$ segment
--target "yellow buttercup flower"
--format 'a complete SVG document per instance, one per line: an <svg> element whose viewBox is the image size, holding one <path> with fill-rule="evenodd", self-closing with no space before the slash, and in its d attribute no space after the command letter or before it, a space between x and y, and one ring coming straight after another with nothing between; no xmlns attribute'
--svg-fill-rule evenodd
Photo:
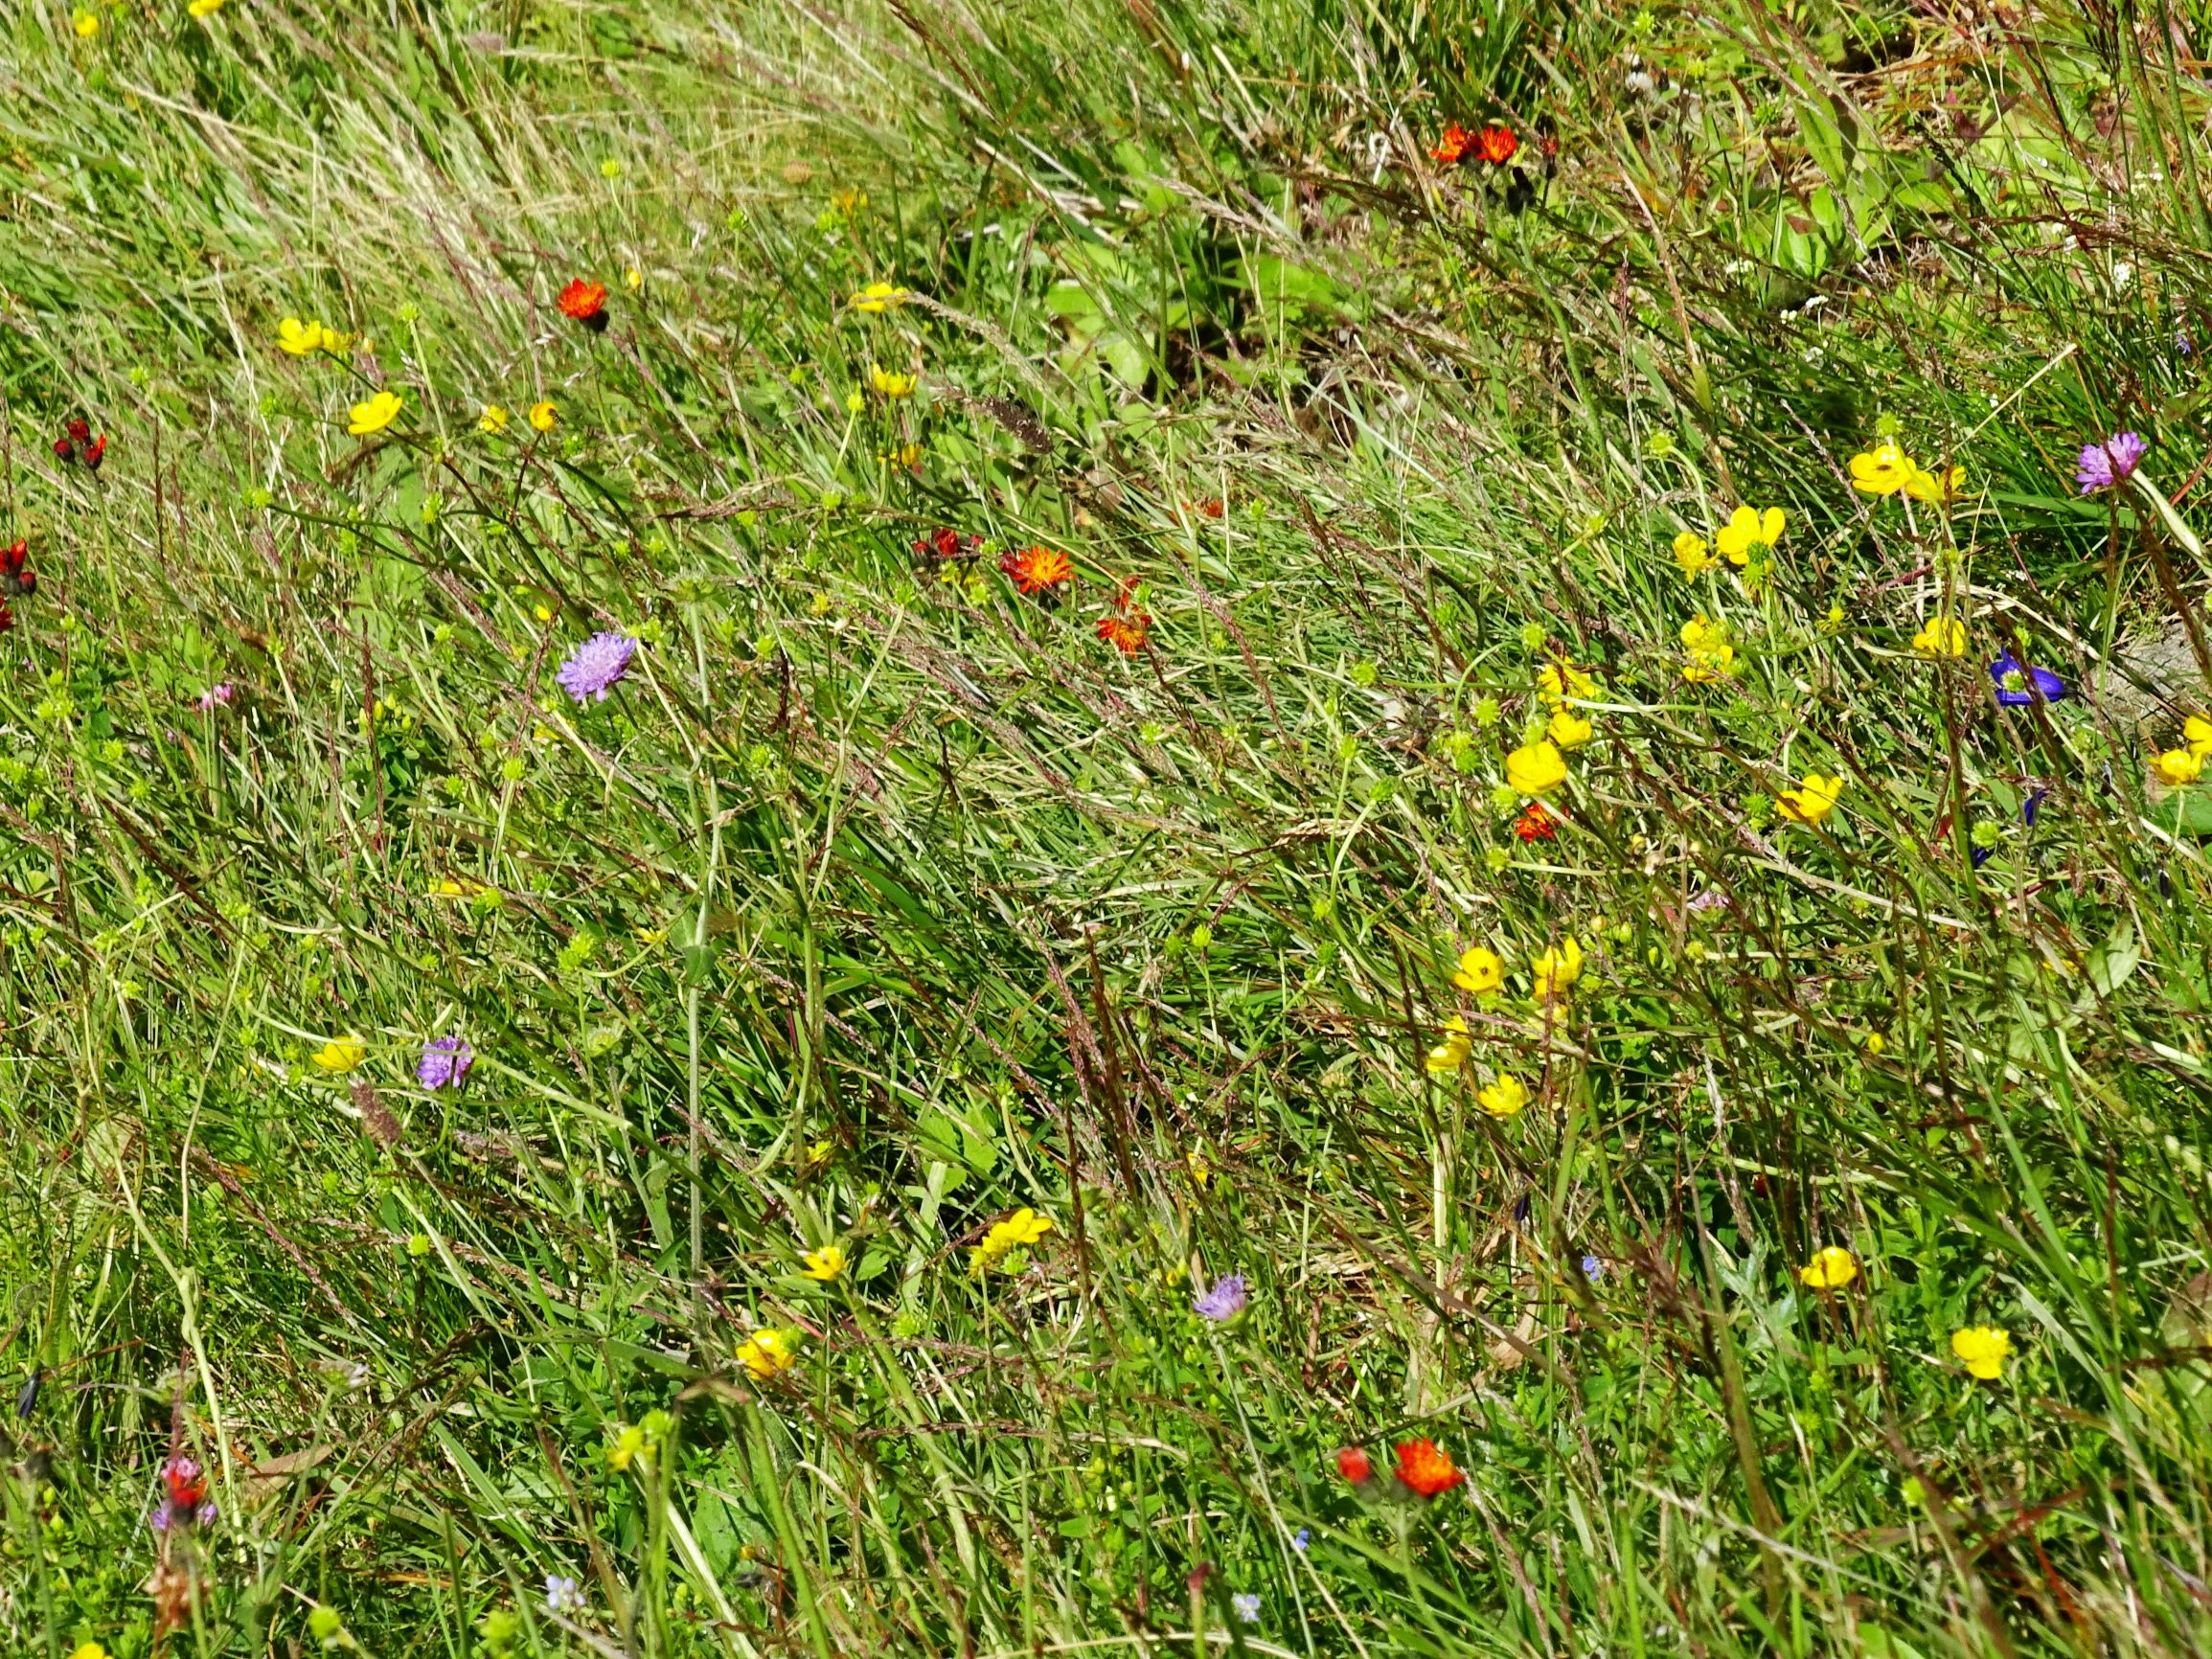
<svg viewBox="0 0 2212 1659"><path fill-rule="evenodd" d="M1455 1015L1446 1022L1442 1040L1428 1051L1425 1058L1425 1069L1433 1074L1446 1074L1457 1071L1465 1062L1471 1051L1471 1045L1464 1022Z"/></svg>
<svg viewBox="0 0 2212 1659"><path fill-rule="evenodd" d="M401 412L404 400L388 390L376 392L371 398L352 406L348 431L354 436L372 435L387 428Z"/></svg>
<svg viewBox="0 0 2212 1659"><path fill-rule="evenodd" d="M1685 580L1693 580L1719 562L1711 555L1703 538L1690 532L1683 532L1675 537L1672 545L1674 557Z"/></svg>
<svg viewBox="0 0 2212 1659"><path fill-rule="evenodd" d="M1562 995L1581 976L1584 966L1584 953L1575 938L1569 935L1558 947L1548 947L1532 961L1531 969L1534 994L1540 1000L1551 1001Z"/></svg>
<svg viewBox="0 0 2212 1659"><path fill-rule="evenodd" d="M527 413L527 419L533 429L540 433L547 433L553 430L558 420L558 411L552 400L543 400L532 405Z"/></svg>
<svg viewBox="0 0 2212 1659"><path fill-rule="evenodd" d="M773 1328L757 1330L740 1346L737 1356L749 1375L757 1381L767 1381L788 1370L796 1363L801 1337L795 1333Z"/></svg>
<svg viewBox="0 0 2212 1659"><path fill-rule="evenodd" d="M1682 625L1679 636L1687 653L1681 671L1684 679L1693 683L1712 683L1731 673L1735 654L1733 646L1727 639L1725 626L1699 613Z"/></svg>
<svg viewBox="0 0 2212 1659"><path fill-rule="evenodd" d="M1519 746L1509 755L1506 761L1506 779L1511 787L1524 795L1540 796L1558 787L1566 778L1567 770L1560 749L1547 739Z"/></svg>
<svg viewBox="0 0 2212 1659"><path fill-rule="evenodd" d="M869 284L852 296L850 303L855 309L871 314L881 314L890 308L903 304L912 297L910 291L888 283L877 282Z"/></svg>
<svg viewBox="0 0 2212 1659"><path fill-rule="evenodd" d="M1572 709L1562 705L1554 710L1546 728L1545 737L1562 751L1570 751L1589 742L1595 733L1591 722L1576 715Z"/></svg>
<svg viewBox="0 0 2212 1659"><path fill-rule="evenodd" d="M1845 783L1843 776L1824 777L1815 771L1807 773L1797 788L1781 790L1778 795L1778 807L1785 817L1811 826L1816 826L1824 822L1834 811Z"/></svg>
<svg viewBox="0 0 2212 1659"><path fill-rule="evenodd" d="M88 1640L72 1650L68 1659L110 1659L107 1650L98 1641Z"/></svg>
<svg viewBox="0 0 2212 1659"><path fill-rule="evenodd" d="M1487 947L1476 944L1461 955L1452 982L1460 989L1479 995L1498 991L1503 986L1504 970L1502 959Z"/></svg>
<svg viewBox="0 0 2212 1659"><path fill-rule="evenodd" d="M1501 1074L1496 1080L1477 1090L1476 1102L1486 1114L1499 1119L1515 1117L1524 1108L1529 1099L1528 1091L1518 1079L1510 1074Z"/></svg>
<svg viewBox="0 0 2212 1659"><path fill-rule="evenodd" d="M497 434L503 432L508 424L510 418L508 409L496 404L488 404L483 407L477 424L480 431L490 434Z"/></svg>
<svg viewBox="0 0 2212 1659"><path fill-rule="evenodd" d="M1954 498L1962 487L1965 474L1963 466L1953 466L1942 474L1931 473L1916 466L1903 487L1904 493L1912 499L1926 503L1939 503Z"/></svg>
<svg viewBox="0 0 2212 1659"><path fill-rule="evenodd" d="M364 1040L356 1035L349 1034L329 1040L324 1047L311 1057L312 1063L320 1069L336 1074L348 1073L364 1061L366 1051Z"/></svg>
<svg viewBox="0 0 2212 1659"><path fill-rule="evenodd" d="M195 18L206 18L218 11L225 0L189 0L188 14Z"/></svg>
<svg viewBox="0 0 2212 1659"><path fill-rule="evenodd" d="M1809 1264L1799 1272L1804 1284L1816 1289L1837 1289L1851 1283L1859 1274L1859 1264L1849 1251L1841 1247L1831 1245L1816 1251Z"/></svg>
<svg viewBox="0 0 2212 1659"><path fill-rule="evenodd" d="M1786 529L1786 517L1782 510L1773 507L1762 512L1747 506L1739 506L1726 525L1718 532L1715 538L1718 549L1731 563L1741 566L1748 562L1750 549L1755 545L1772 547Z"/></svg>
<svg viewBox="0 0 2212 1659"><path fill-rule="evenodd" d="M639 267L633 265L626 268L624 280L627 287L633 293L641 290L644 284L644 274Z"/></svg>
<svg viewBox="0 0 2212 1659"><path fill-rule="evenodd" d="M2184 724L2184 737L2187 746L2192 752L2201 756L2212 755L2212 721L2199 716L2189 716Z"/></svg>
<svg viewBox="0 0 2212 1659"><path fill-rule="evenodd" d="M1186 1153L1186 1167L1194 1184L1202 1190L1208 1185L1215 1171L1215 1166L1206 1148L1201 1145L1192 1147Z"/></svg>
<svg viewBox="0 0 2212 1659"><path fill-rule="evenodd" d="M1882 496L1892 495L1904 489L1919 468L1897 443L1885 442L1873 450L1852 457L1849 466L1854 487L1862 492Z"/></svg>
<svg viewBox="0 0 2212 1659"><path fill-rule="evenodd" d="M2174 749L2155 755L2151 760L2152 769L2163 784L2178 786L2198 782L2203 770L2205 757L2193 749Z"/></svg>
<svg viewBox="0 0 2212 1659"><path fill-rule="evenodd" d="M88 9L80 9L74 13L72 21L75 33L80 38L88 40L97 36L102 27L101 20L97 14Z"/></svg>
<svg viewBox="0 0 2212 1659"><path fill-rule="evenodd" d="M832 1244L805 1253L803 1257L803 1276L820 1283L832 1283L843 1275L848 1261L845 1252L838 1245Z"/></svg>
<svg viewBox="0 0 2212 1659"><path fill-rule="evenodd" d="M2013 1352L2012 1340L2007 1332L2000 1329L1985 1327L1959 1329L1950 1338L1951 1351L1973 1376L1984 1380L1996 1380L2001 1376L2005 1363Z"/></svg>
<svg viewBox="0 0 2212 1659"><path fill-rule="evenodd" d="M997 1265L1013 1252L1035 1243L1055 1229L1053 1222L1024 1206L1008 1218L993 1225L981 1242L971 1249L970 1273L979 1277Z"/></svg>
<svg viewBox="0 0 2212 1659"><path fill-rule="evenodd" d="M1570 700L1587 700L1596 692L1596 681L1593 674L1567 662L1547 662L1538 674L1538 688L1540 695L1555 709L1562 703Z"/></svg>
<svg viewBox="0 0 2212 1659"><path fill-rule="evenodd" d="M310 355L322 349L324 331L321 323L287 316L280 321L278 331L278 343L283 351L291 355Z"/></svg>
<svg viewBox="0 0 2212 1659"><path fill-rule="evenodd" d="M918 376L899 374L884 369L878 365L871 365L870 383L876 392L888 399L901 398L912 394L918 382Z"/></svg>
<svg viewBox="0 0 2212 1659"><path fill-rule="evenodd" d="M1959 658L1967 652L1969 641L1965 625L1955 618L1939 617L1931 620L1914 635L1912 645L1915 652L1929 658Z"/></svg>

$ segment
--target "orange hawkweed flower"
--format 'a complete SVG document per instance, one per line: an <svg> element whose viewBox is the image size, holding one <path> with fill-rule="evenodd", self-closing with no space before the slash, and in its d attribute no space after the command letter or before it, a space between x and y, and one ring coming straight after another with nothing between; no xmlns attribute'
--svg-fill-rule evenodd
<svg viewBox="0 0 2212 1659"><path fill-rule="evenodd" d="M1150 616L1141 610L1129 615L1109 613L1099 618L1096 628L1099 637L1124 654L1138 654L1148 644Z"/></svg>
<svg viewBox="0 0 2212 1659"><path fill-rule="evenodd" d="M1461 162L1475 142L1475 137L1454 122L1448 125L1438 144L1431 150L1432 159L1445 166L1452 166Z"/></svg>
<svg viewBox="0 0 2212 1659"><path fill-rule="evenodd" d="M558 306L563 315L582 324L596 332L604 330L607 324L605 303L607 291L604 284L579 278L571 281L559 295Z"/></svg>
<svg viewBox="0 0 2212 1659"><path fill-rule="evenodd" d="M1447 1454L1425 1438L1399 1444L1396 1448L1398 1463L1395 1473L1400 1482L1423 1498L1431 1498L1463 1483L1466 1478Z"/></svg>
<svg viewBox="0 0 2212 1659"><path fill-rule="evenodd" d="M1072 581L1074 574L1072 562L1064 553L1038 546L1008 551L1000 556L999 566L1003 573L1014 580L1019 591L1025 595L1046 592Z"/></svg>
<svg viewBox="0 0 2212 1659"><path fill-rule="evenodd" d="M1553 839L1557 836L1560 819L1539 802L1532 802L1513 823L1513 832L1525 843Z"/></svg>
<svg viewBox="0 0 2212 1659"><path fill-rule="evenodd" d="M1338 1449L1334 1455L1335 1466L1341 1477L1354 1486L1363 1486L1374 1477L1373 1464L1369 1456L1363 1449L1354 1446L1346 1446Z"/></svg>
<svg viewBox="0 0 2212 1659"><path fill-rule="evenodd" d="M1519 142L1511 128L1500 125L1485 127L1473 143L1473 152L1481 161L1494 166L1508 163L1518 149Z"/></svg>

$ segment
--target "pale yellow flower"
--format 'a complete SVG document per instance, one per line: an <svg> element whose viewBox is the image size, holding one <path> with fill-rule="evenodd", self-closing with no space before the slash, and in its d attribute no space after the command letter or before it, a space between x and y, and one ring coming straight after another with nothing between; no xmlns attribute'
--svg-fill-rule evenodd
<svg viewBox="0 0 2212 1659"><path fill-rule="evenodd" d="M1938 659L1962 657L1968 649L1969 640L1966 626L1955 618L1939 617L1930 620L1915 635L1912 641L1913 649L1923 656Z"/></svg>
<svg viewBox="0 0 2212 1659"><path fill-rule="evenodd" d="M1501 989L1504 975L1503 961L1497 954L1484 946L1474 945L1461 955L1452 982L1460 989L1478 994L1492 993Z"/></svg>
<svg viewBox="0 0 2212 1659"><path fill-rule="evenodd" d="M528 420L533 429L540 433L547 433L553 430L558 420L558 412L552 400L543 400L532 405L527 413Z"/></svg>
<svg viewBox="0 0 2212 1659"><path fill-rule="evenodd" d="M2001 1376L2005 1362L2012 1355L2013 1346L2008 1332L1996 1328L1976 1327L1958 1329L1950 1338L1950 1349L1972 1375L1981 1380L1996 1380Z"/></svg>
<svg viewBox="0 0 2212 1659"><path fill-rule="evenodd" d="M1486 1114L1499 1119L1515 1117L1525 1107L1529 1099L1525 1086L1513 1074L1501 1074L1496 1080L1478 1090L1476 1097L1477 1103Z"/></svg>
<svg viewBox="0 0 2212 1659"><path fill-rule="evenodd" d="M365 401L352 405L348 431L354 436L372 435L385 429L397 419L403 406L402 398L389 390L381 390Z"/></svg>
<svg viewBox="0 0 2212 1659"><path fill-rule="evenodd" d="M842 1276L848 1263L847 1256L840 1246L832 1243L803 1254L803 1276L820 1283L832 1283Z"/></svg>
<svg viewBox="0 0 2212 1659"><path fill-rule="evenodd" d="M350 1072L362 1062L366 1054L365 1041L356 1035L348 1034L329 1040L325 1046L311 1057L312 1063L320 1069L335 1074Z"/></svg>
<svg viewBox="0 0 2212 1659"><path fill-rule="evenodd" d="M1848 1284L1859 1275L1859 1267L1852 1254L1844 1248L1831 1245L1816 1251L1809 1264L1800 1271L1800 1278L1809 1287L1834 1289Z"/></svg>

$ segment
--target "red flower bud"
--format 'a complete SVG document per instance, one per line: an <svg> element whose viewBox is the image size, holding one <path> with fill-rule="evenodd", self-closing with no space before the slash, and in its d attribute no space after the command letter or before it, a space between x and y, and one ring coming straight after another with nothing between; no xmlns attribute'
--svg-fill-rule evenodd
<svg viewBox="0 0 2212 1659"><path fill-rule="evenodd" d="M1373 1478L1374 1470L1371 1459L1361 1448L1348 1445L1335 1452L1335 1466L1341 1477L1354 1486L1363 1486Z"/></svg>

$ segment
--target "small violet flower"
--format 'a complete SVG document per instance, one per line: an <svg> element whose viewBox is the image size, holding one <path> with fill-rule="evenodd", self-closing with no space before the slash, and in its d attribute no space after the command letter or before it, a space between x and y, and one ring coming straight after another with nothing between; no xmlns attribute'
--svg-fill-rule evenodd
<svg viewBox="0 0 2212 1659"><path fill-rule="evenodd" d="M1990 666L1990 673L1996 687L1996 701L2006 707L2024 707L2036 702L2038 693L2045 703L2064 699L2067 694L2066 687L2058 674L2046 669L2025 667L2008 651L1995 658Z"/></svg>
<svg viewBox="0 0 2212 1659"><path fill-rule="evenodd" d="M1216 1282L1212 1289L1195 1299L1194 1309L1201 1316L1213 1322L1226 1322L1245 1310L1248 1299L1246 1279L1241 1272L1224 1276Z"/></svg>
<svg viewBox="0 0 2212 1659"><path fill-rule="evenodd" d="M218 708L230 706L235 697L235 689L228 681L212 686L195 700L194 707L196 712L211 713Z"/></svg>
<svg viewBox="0 0 2212 1659"><path fill-rule="evenodd" d="M1292 1540L1293 1547L1302 1555L1309 1553L1311 1535L1310 1528L1300 1528Z"/></svg>
<svg viewBox="0 0 2212 1659"><path fill-rule="evenodd" d="M1238 1618L1243 1623L1248 1625L1257 1623L1260 1615L1261 1598L1257 1593L1240 1593L1232 1596L1231 1600L1233 1608Z"/></svg>
<svg viewBox="0 0 2212 1659"><path fill-rule="evenodd" d="M558 683L580 704L593 699L604 701L611 688L625 677L637 648L637 640L618 632L601 631L580 645L556 672Z"/></svg>
<svg viewBox="0 0 2212 1659"><path fill-rule="evenodd" d="M1593 1284L1599 1283L1604 1278L1606 1270L1605 1263L1593 1254L1585 1254L1581 1261L1581 1269L1587 1281Z"/></svg>
<svg viewBox="0 0 2212 1659"><path fill-rule="evenodd" d="M578 1579L573 1577L548 1573L545 1578L545 1603L548 1613L557 1616L572 1615L582 1612L585 1606L585 1600Z"/></svg>
<svg viewBox="0 0 2212 1659"><path fill-rule="evenodd" d="M456 1034L430 1041L425 1046L418 1065L418 1079L425 1089L459 1088L473 1063L473 1049L465 1038Z"/></svg>
<svg viewBox="0 0 2212 1659"><path fill-rule="evenodd" d="M2148 448L2147 441L2135 432L2120 432L2101 441L2084 445L2078 458L2077 482L2084 495L2116 488L2133 475Z"/></svg>

